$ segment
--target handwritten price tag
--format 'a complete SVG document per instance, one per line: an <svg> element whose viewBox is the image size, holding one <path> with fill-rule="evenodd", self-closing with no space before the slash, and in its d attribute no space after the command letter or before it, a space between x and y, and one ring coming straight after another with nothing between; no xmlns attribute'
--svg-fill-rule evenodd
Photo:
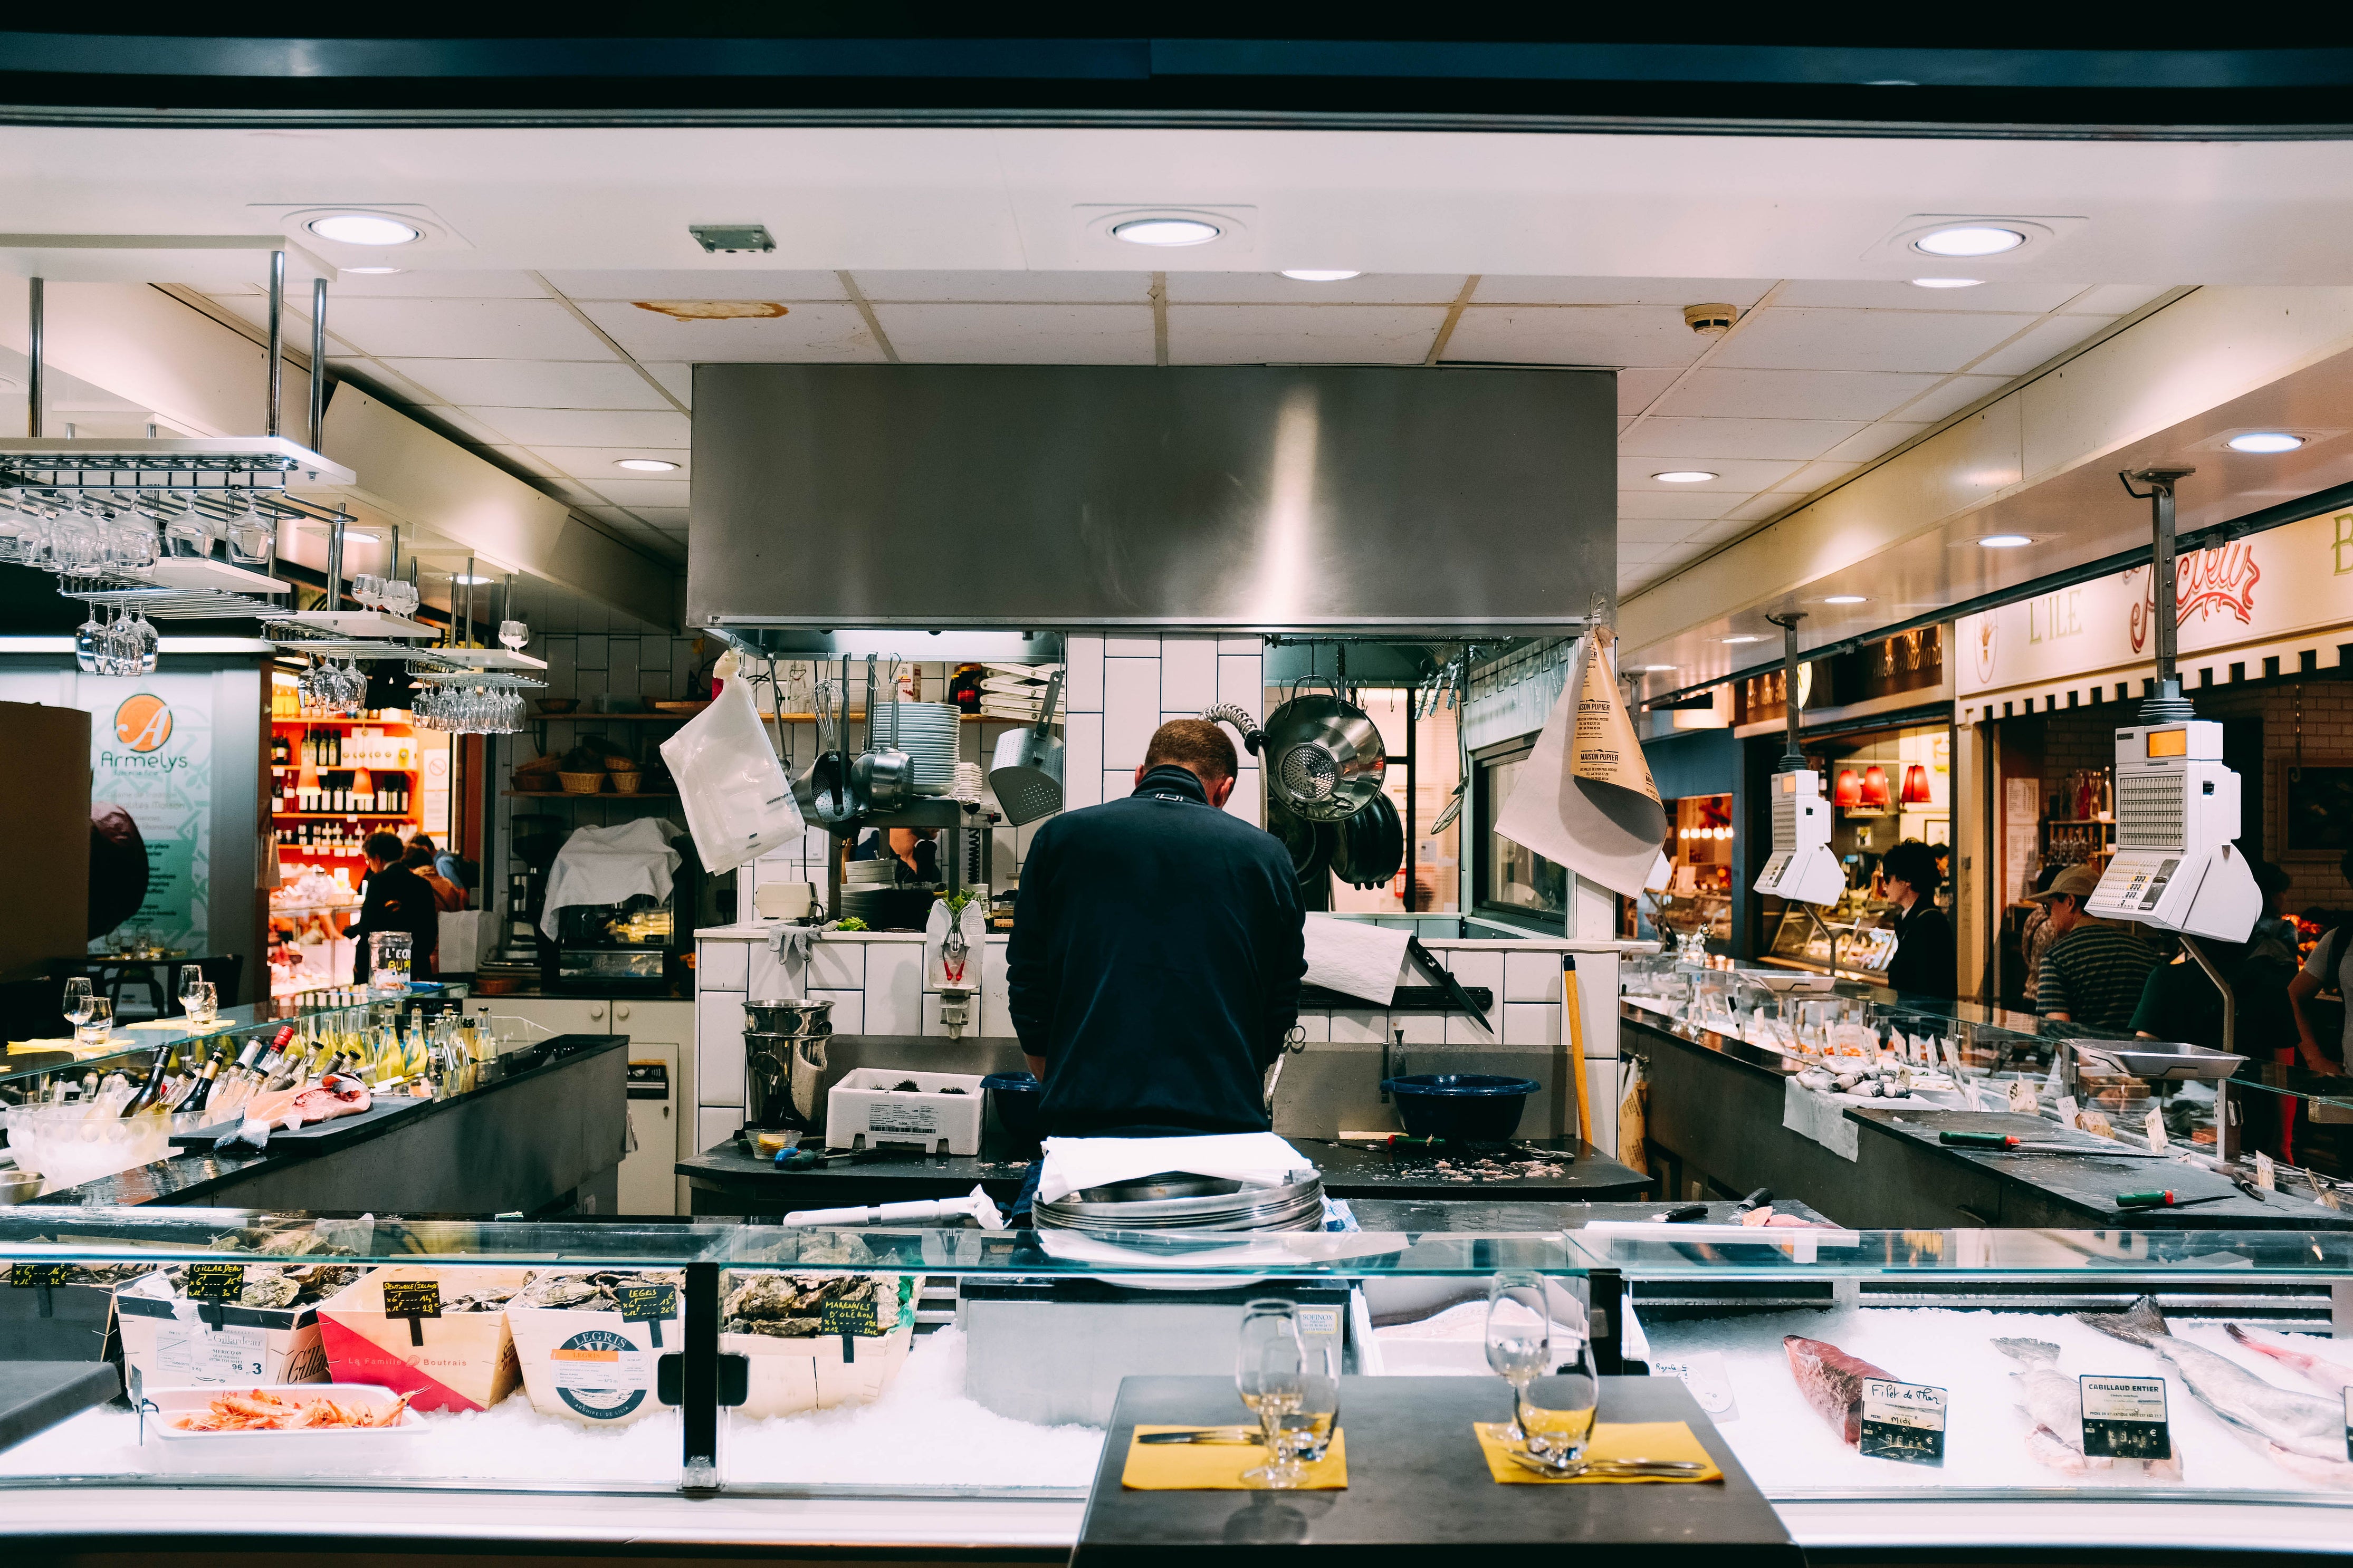
<svg viewBox="0 0 2353 1568"><path fill-rule="evenodd" d="M243 1264L194 1263L189 1266L185 1291L187 1300L201 1301L233 1302L239 1299L243 1289L246 1268Z"/></svg>
<svg viewBox="0 0 2353 1568"><path fill-rule="evenodd" d="M1863 1379L1859 1450L1862 1456L1940 1467L1943 1463L1947 1392L1942 1388L1875 1378Z"/></svg>

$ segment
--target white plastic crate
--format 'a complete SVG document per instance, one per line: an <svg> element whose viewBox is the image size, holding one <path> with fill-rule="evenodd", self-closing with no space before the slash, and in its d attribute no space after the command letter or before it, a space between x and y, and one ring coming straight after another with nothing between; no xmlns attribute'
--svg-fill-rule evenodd
<svg viewBox="0 0 2353 1568"><path fill-rule="evenodd" d="M980 1075L918 1072L884 1068L860 1068L847 1073L828 1093L826 1140L828 1148L862 1148L888 1144L918 1146L929 1152L970 1155L978 1153L984 1095ZM913 1081L914 1091L892 1087Z"/></svg>

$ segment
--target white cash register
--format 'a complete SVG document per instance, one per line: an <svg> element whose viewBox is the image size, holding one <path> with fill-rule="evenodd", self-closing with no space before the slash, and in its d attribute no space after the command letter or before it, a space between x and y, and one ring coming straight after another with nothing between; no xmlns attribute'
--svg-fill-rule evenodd
<svg viewBox="0 0 2353 1568"><path fill-rule="evenodd" d="M2263 900L2245 857L2233 843L2241 829L2241 780L2221 761L2222 724L2210 721L2186 720L2118 729L2116 735L2116 851L2085 908L2093 916L2137 922L2218 940L2243 941L2261 914Z"/></svg>
<svg viewBox="0 0 2353 1568"><path fill-rule="evenodd" d="M1820 795L1820 773L1809 769L1780 772L1772 776L1772 851L1754 886L1756 891L1802 903L1823 905L1837 902L1846 888L1845 871L1830 846L1832 820L1831 804Z"/></svg>

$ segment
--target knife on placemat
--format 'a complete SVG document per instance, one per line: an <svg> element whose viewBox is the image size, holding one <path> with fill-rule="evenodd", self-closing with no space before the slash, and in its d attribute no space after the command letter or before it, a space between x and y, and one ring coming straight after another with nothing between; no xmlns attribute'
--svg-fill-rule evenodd
<svg viewBox="0 0 2353 1568"><path fill-rule="evenodd" d="M1258 1428L1231 1426L1166 1431L1135 1435L1135 1442L1147 1445L1177 1444L1219 1444L1257 1446L1262 1441Z"/></svg>

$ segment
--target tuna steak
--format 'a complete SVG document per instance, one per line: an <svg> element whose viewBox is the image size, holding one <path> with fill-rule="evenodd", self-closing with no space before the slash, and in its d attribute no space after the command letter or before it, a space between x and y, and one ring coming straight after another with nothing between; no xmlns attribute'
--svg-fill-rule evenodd
<svg viewBox="0 0 2353 1568"><path fill-rule="evenodd" d="M1860 1447L1862 1382L1866 1378L1892 1379L1894 1375L1827 1342L1788 1334L1782 1342L1796 1382L1806 1401L1838 1432L1841 1441L1849 1447Z"/></svg>
<svg viewBox="0 0 2353 1568"><path fill-rule="evenodd" d="M2344 1462L2346 1445L2342 1403L2279 1388L2221 1355L2173 1336L2153 1298L2143 1296L2124 1314L2079 1314L2080 1321L2109 1335L2149 1349L2178 1369L2193 1395L2229 1424L2280 1447L2313 1458Z"/></svg>

